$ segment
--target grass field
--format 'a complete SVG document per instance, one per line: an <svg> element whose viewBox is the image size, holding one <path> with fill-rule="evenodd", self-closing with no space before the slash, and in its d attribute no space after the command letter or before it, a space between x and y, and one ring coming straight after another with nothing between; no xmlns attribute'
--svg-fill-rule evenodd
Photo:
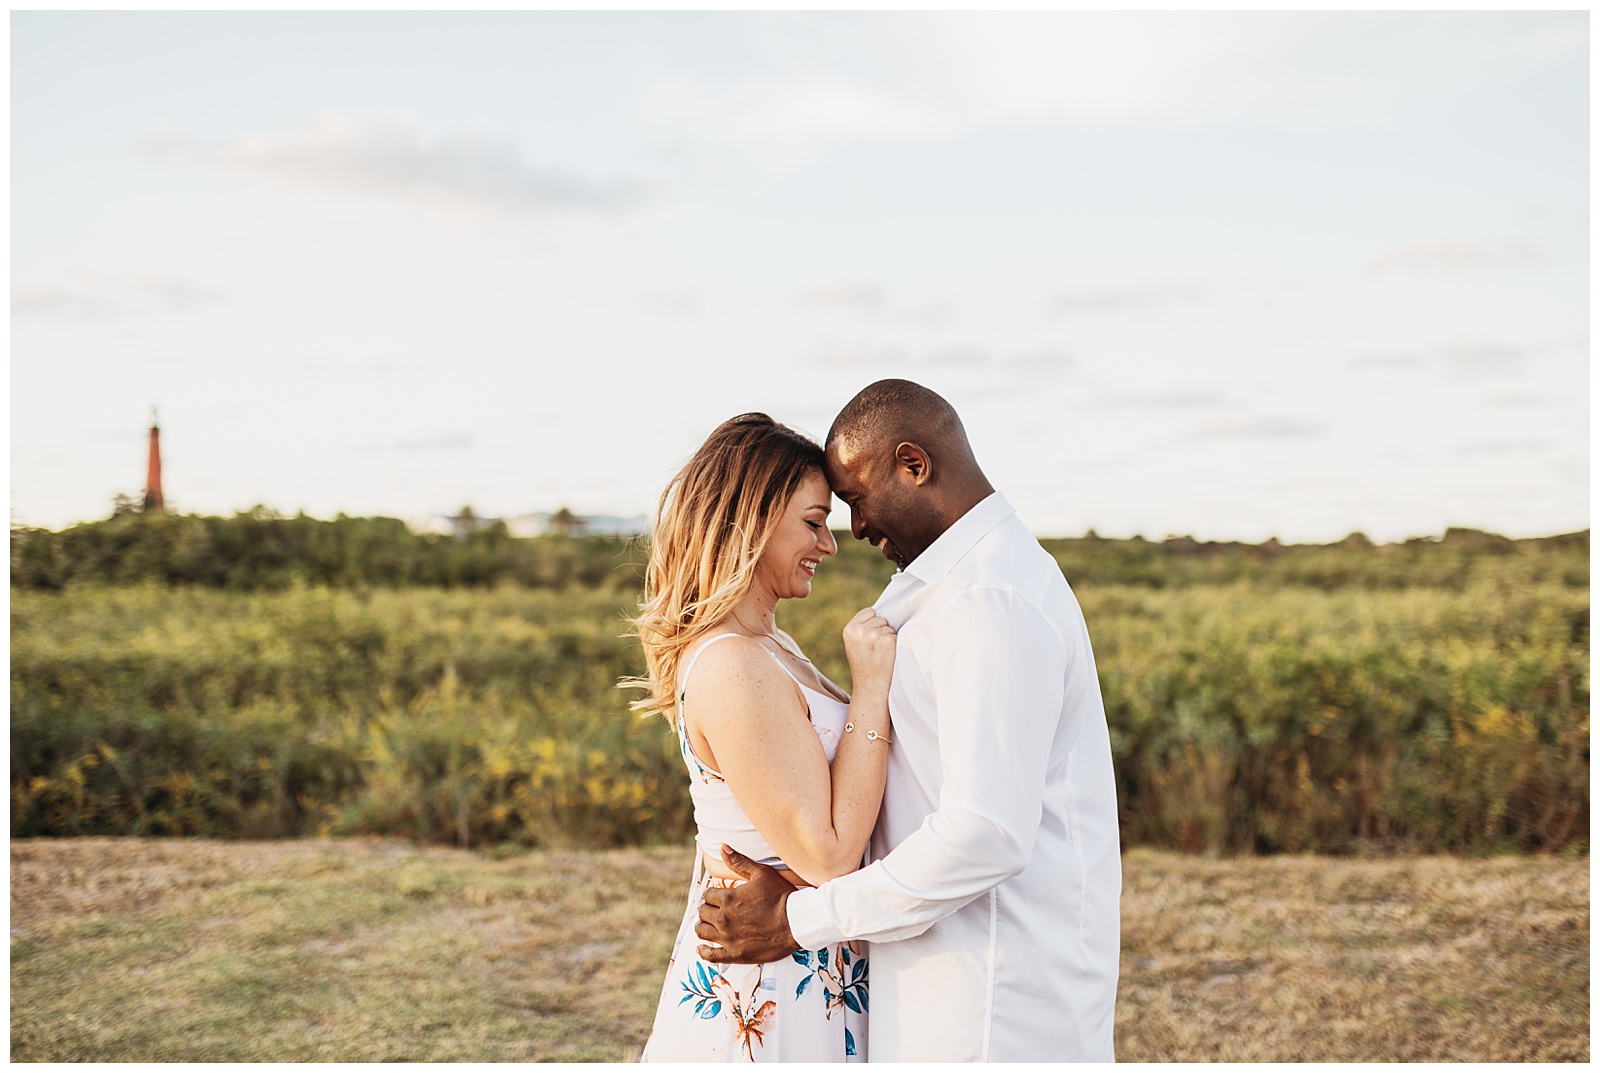
<svg viewBox="0 0 1600 1073"><path fill-rule="evenodd" d="M11 841L11 1059L22 1061L632 1061L645 1038L690 872L687 848L522 852L504 856L376 839L245 842L84 838ZM1122 1061L1588 1061L1589 1055L1589 858L1280 857L1220 860L1134 849L1125 859L1117 1050Z"/></svg>

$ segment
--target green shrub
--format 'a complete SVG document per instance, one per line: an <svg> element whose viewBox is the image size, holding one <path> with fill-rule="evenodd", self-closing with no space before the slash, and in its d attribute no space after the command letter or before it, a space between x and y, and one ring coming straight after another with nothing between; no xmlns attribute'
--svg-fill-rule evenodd
<svg viewBox="0 0 1600 1073"><path fill-rule="evenodd" d="M144 834L274 837L316 833L380 833L471 845L621 845L684 839L692 828L687 779L668 726L631 715L617 679L643 669L637 644L623 635L638 596L639 547L554 538L454 569L452 587L307 584L306 548L322 548L315 571L338 575L345 545L309 543L275 561L276 519L222 526L244 566L195 582L85 583L51 543L12 542L33 580L11 590L11 835ZM1361 543L1293 550L1091 539L1046 542L1073 582L1091 631L1110 726L1125 841L1201 852L1337 852L1376 843L1436 851L1588 850L1589 624L1586 540L1508 541L1457 534L1381 550ZM882 589L891 568L872 548L850 542L820 571L812 598L784 603L779 618L827 675L848 686L839 630ZM146 577L151 563L213 563L194 520L150 518L138 540L107 522L89 573ZM381 520L351 520L319 534L393 533ZM157 533L167 549L119 566L115 549L149 551ZM526 576L487 585L507 562ZM479 550L519 543L499 536Z"/></svg>

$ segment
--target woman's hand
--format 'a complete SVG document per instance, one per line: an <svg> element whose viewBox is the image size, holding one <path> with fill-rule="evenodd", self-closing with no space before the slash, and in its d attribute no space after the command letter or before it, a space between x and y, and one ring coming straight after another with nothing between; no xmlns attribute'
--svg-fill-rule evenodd
<svg viewBox="0 0 1600 1073"><path fill-rule="evenodd" d="M874 608L868 607L857 613L844 628L843 639L852 677L852 692L858 696L864 693L880 696L886 701L893 670L896 647L896 633L886 619L877 614Z"/></svg>

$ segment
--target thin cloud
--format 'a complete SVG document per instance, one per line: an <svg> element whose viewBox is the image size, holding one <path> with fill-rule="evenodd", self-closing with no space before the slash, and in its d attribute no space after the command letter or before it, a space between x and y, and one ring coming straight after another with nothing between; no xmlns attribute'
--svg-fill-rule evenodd
<svg viewBox="0 0 1600 1073"><path fill-rule="evenodd" d="M931 300L915 305L892 303L883 287L868 280L847 278L824 278L808 283L797 292L795 299L800 305L823 309L850 309L920 326L933 326L944 322L951 313L947 302Z"/></svg>
<svg viewBox="0 0 1600 1073"><path fill-rule="evenodd" d="M141 141L140 146L148 152L192 158L205 165L264 181L292 184L346 195L392 199L433 207L461 207L512 213L564 210L612 210L632 205L643 197L644 187L636 182L606 182L585 178L551 165L530 162L514 143L467 135L427 139L405 121L368 117L325 117L287 135L250 138L217 147L196 145L168 132Z"/></svg>
<svg viewBox="0 0 1600 1073"><path fill-rule="evenodd" d="M1004 368L1023 373L1048 375L1052 376L1077 366L1077 359L1070 353L1057 349L1043 349L1035 351L1025 351L1003 357L998 364Z"/></svg>
<svg viewBox="0 0 1600 1073"><path fill-rule="evenodd" d="M181 279L168 277L107 277L89 276L90 280L111 289L120 288L130 293L146 297L169 309L184 310L218 303L227 299L222 292Z"/></svg>
<svg viewBox="0 0 1600 1073"><path fill-rule="evenodd" d="M1347 367L1362 371L1394 371L1421 368L1427 364L1426 359L1418 355L1359 355L1347 359L1344 363Z"/></svg>
<svg viewBox="0 0 1600 1073"><path fill-rule="evenodd" d="M950 310L945 302L933 301L922 305L894 310L893 315L906 322L923 325L936 325L946 320Z"/></svg>
<svg viewBox="0 0 1600 1073"><path fill-rule="evenodd" d="M1129 468L1143 461L1148 455L1148 451L1141 451L1075 459L1069 463L1068 468L1072 473L1079 473L1099 471L1109 471Z"/></svg>
<svg viewBox="0 0 1600 1073"><path fill-rule="evenodd" d="M412 439L379 444L367 444L348 448L349 453L365 454L370 453L444 453L468 450L474 445L475 437L471 434L454 434L442 436Z"/></svg>
<svg viewBox="0 0 1600 1073"><path fill-rule="evenodd" d="M59 313L78 319L84 319L84 313L88 311L81 296L73 294L62 288L49 285L20 285L12 287L10 297L10 310L13 317L20 317L41 314Z"/></svg>
<svg viewBox="0 0 1600 1073"><path fill-rule="evenodd" d="M1503 391L1484 396L1480 401L1483 405L1501 408L1528 408L1545 406L1550 401L1545 397L1540 395L1507 391Z"/></svg>
<svg viewBox="0 0 1600 1073"><path fill-rule="evenodd" d="M1051 304L1052 311L1058 315L1144 310L1203 299L1205 289L1193 283L1175 283L1148 287L1120 288L1069 291L1056 297Z"/></svg>
<svg viewBox="0 0 1600 1073"><path fill-rule="evenodd" d="M1548 450L1552 445L1547 441L1532 439L1503 439L1464 444L1455 448L1455 453L1462 456L1538 452Z"/></svg>
<svg viewBox="0 0 1600 1073"><path fill-rule="evenodd" d="M1144 391L1117 391L1107 392L1094 400L1095 407L1112 407L1132 409L1154 409L1159 410L1212 407L1221 405L1226 401L1224 393L1213 389L1191 388L1179 388L1168 390Z"/></svg>
<svg viewBox="0 0 1600 1073"><path fill-rule="evenodd" d="M1581 480L1586 483L1589 479L1590 467L1588 459L1569 457L1558 461L1551 465L1551 471L1558 476Z"/></svg>
<svg viewBox="0 0 1600 1073"><path fill-rule="evenodd" d="M985 370L1004 375L1003 379L1021 384L1036 383L1043 377L1051 377L1076 366L1076 359L1069 353L1055 348L999 354L980 346L957 344L920 352L909 352L897 346L832 345L823 348L811 355L810 362L828 369L860 370L868 368L906 371L927 370Z"/></svg>
<svg viewBox="0 0 1600 1073"><path fill-rule="evenodd" d="M1527 357L1539 348L1521 348L1475 343L1440 347L1426 354L1363 355L1345 359L1345 367L1360 371L1392 371L1433 367L1441 379L1453 381L1469 381L1492 377L1514 376L1520 373Z"/></svg>
<svg viewBox="0 0 1600 1073"><path fill-rule="evenodd" d="M652 82L646 95L653 119L696 140L731 143L789 166L852 141L922 141L959 138L986 129L1092 130L1249 124L1300 129L1393 120L1398 109L1441 101L1471 100L1531 73L1582 70L1588 29L1579 13L1486 17L1476 12L1397 20L1388 13L1297 13L1289 17L1251 12L937 12L909 20L896 13L862 14L852 22L853 55L836 56L829 48L829 21L787 13L764 16L768 28L745 39L749 54L738 72L720 76L703 70L670 72ZM870 65L856 57L875 53L894 59Z"/></svg>
<svg viewBox="0 0 1600 1073"><path fill-rule="evenodd" d="M1575 61L1586 61L1589 47L1589 35L1586 21L1573 20L1564 22L1541 25L1519 43L1521 51L1537 62L1544 63L1557 60L1571 59Z"/></svg>
<svg viewBox="0 0 1600 1073"><path fill-rule="evenodd" d="M1446 378L1457 380L1474 380L1486 377L1515 375L1520 371L1526 353L1514 348L1477 344L1444 347L1439 353Z"/></svg>
<svg viewBox="0 0 1600 1073"><path fill-rule="evenodd" d="M665 316L680 317L694 316L699 310L699 301L694 292L686 288L663 288L645 292L640 297L640 302L648 311Z"/></svg>
<svg viewBox="0 0 1600 1073"><path fill-rule="evenodd" d="M885 297L882 290L877 285L864 281L832 279L817 281L807 285L799 292L798 300L801 304L825 307L850 307L864 309L877 309L885 305Z"/></svg>
<svg viewBox="0 0 1600 1073"><path fill-rule="evenodd" d="M407 366L396 359L382 359L359 362L336 360L323 357L317 357L301 361L298 367L301 372L314 376L391 376L400 374L408 371Z"/></svg>
<svg viewBox="0 0 1600 1073"><path fill-rule="evenodd" d="M766 76L720 85L703 84L694 76L674 75L654 85L647 98L655 118L677 129L728 142L762 147L775 162L793 163L841 141L945 137L958 132L962 125L954 117L899 87L884 87L851 75L823 70Z"/></svg>
<svg viewBox="0 0 1600 1073"><path fill-rule="evenodd" d="M905 141L946 139L997 126L1103 127L1197 116L1230 98L1245 98L1252 87L1233 76L1251 58L1266 55L1281 36L1263 21L1223 17L1178 19L1150 13L948 13L931 13L910 21L888 12L860 17L851 26L860 47L896 57L894 64L867 66L846 61L821 68L813 57L822 52L828 27L820 20L783 18L783 30L760 38L751 77L709 80L701 73L670 76L653 86L648 99L658 120L703 137L757 147L778 163L794 163L841 143L860 140Z"/></svg>
<svg viewBox="0 0 1600 1073"><path fill-rule="evenodd" d="M958 347L946 348L932 352L924 360L922 364L933 367L950 367L981 368L990 364L993 360L989 352L977 347Z"/></svg>
<svg viewBox="0 0 1600 1073"><path fill-rule="evenodd" d="M1327 425L1291 417L1245 414L1234 414L1205 419L1194 424L1181 438L1189 440L1238 438L1257 439L1301 439L1318 437L1325 433Z"/></svg>
<svg viewBox="0 0 1600 1073"><path fill-rule="evenodd" d="M1392 248L1377 255L1368 265L1368 272L1376 274L1397 270L1442 270L1447 271L1539 263L1544 259L1545 253L1540 247L1523 243L1503 243L1496 245L1485 245L1457 240L1441 239Z"/></svg>
<svg viewBox="0 0 1600 1073"><path fill-rule="evenodd" d="M846 345L835 345L825 347L817 353L813 360L815 364L831 369L856 370L871 367L894 366L904 366L908 360L905 352L895 347L874 348Z"/></svg>
<svg viewBox="0 0 1600 1073"><path fill-rule="evenodd" d="M225 301L226 295L217 290L172 277L124 276L92 272L75 273L70 284L23 284L11 289L11 312L14 317L47 316L82 323L102 322L136 314L163 311L185 311Z"/></svg>

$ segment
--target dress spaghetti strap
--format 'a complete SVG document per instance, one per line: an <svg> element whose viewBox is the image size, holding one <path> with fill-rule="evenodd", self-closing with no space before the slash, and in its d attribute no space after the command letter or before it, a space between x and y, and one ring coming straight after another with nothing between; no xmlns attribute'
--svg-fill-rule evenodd
<svg viewBox="0 0 1600 1073"><path fill-rule="evenodd" d="M678 696L675 729L683 756L705 776L719 782L725 781L722 774L702 761L694 751L684 720L683 705L686 694L688 676L700 654L709 646L722 639L742 635L730 632L714 636L701 644L690 657L679 677L680 690Z"/></svg>
<svg viewBox="0 0 1600 1073"><path fill-rule="evenodd" d="M717 635L702 643L691 656L687 664L679 676L680 690L678 698L681 718L681 705L684 699L688 677L696 660L705 649L715 642L728 637L743 636L736 633L729 632Z"/></svg>
<svg viewBox="0 0 1600 1073"><path fill-rule="evenodd" d="M677 700L676 731L679 737L681 750L687 759L704 774L718 781L724 780L721 773L703 762L693 750L684 719L683 706L686 694L688 676L700 654L713 643L728 637L747 636L731 632L713 636L697 648L679 676L680 690ZM777 655L761 645L761 650L767 653L801 690L801 696L804 701L806 688ZM811 705L807 702L808 719Z"/></svg>
<svg viewBox="0 0 1600 1073"><path fill-rule="evenodd" d="M729 637L746 636L732 632L717 635L702 643L696 650L679 676L680 690L678 698L681 713L681 705L685 697L688 677L696 660L704 650L717 641ZM770 656L773 660L795 683L803 689L807 688L776 654L761 645L761 650Z"/></svg>

